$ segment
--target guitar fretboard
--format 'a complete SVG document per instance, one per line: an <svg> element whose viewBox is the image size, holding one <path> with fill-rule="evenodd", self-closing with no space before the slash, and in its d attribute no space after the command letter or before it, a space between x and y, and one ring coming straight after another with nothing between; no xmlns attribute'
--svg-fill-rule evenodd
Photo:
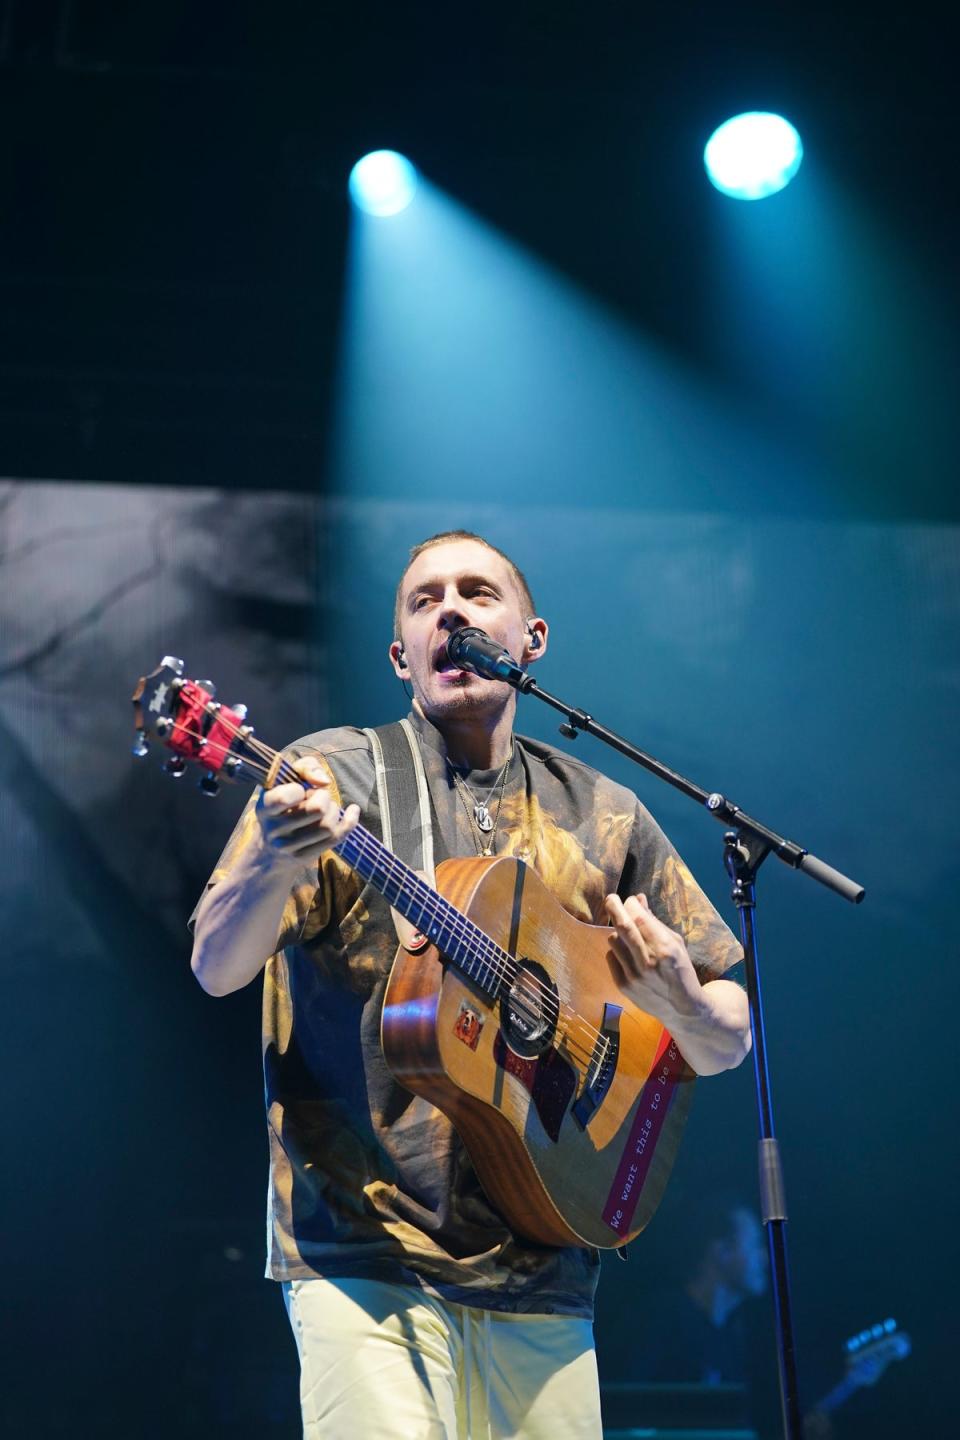
<svg viewBox="0 0 960 1440"><path fill-rule="evenodd" d="M516 961L463 913L450 903L363 827L359 825L333 848L340 856L381 894L401 914L435 945L439 951L492 1000L496 1000L503 989L508 989L517 971Z"/></svg>

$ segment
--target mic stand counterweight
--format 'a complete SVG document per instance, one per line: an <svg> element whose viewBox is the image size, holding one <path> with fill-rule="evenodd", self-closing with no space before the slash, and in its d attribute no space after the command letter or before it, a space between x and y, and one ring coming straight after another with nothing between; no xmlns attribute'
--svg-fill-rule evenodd
<svg viewBox="0 0 960 1440"><path fill-rule="evenodd" d="M784 1440L801 1440L802 1433L785 1233L786 1201L778 1143L774 1133L771 1091L767 1066L756 921L755 877L760 865L771 852L786 864L803 872L854 904L864 897L864 887L749 816L719 792L706 791L593 719L586 711L568 705L547 692L515 664L516 676L501 672L486 678L506 679L521 693L532 695L567 716L560 733L573 740L580 731L591 734L702 805L728 828L724 837L724 862L732 883L732 898L738 912L744 955L753 1050L759 1129L759 1182L762 1218L767 1232L777 1330L779 1378Z"/></svg>

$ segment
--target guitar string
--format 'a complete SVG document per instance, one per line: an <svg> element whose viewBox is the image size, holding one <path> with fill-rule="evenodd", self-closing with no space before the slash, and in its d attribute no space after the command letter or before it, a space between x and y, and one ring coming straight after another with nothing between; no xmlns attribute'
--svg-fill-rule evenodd
<svg viewBox="0 0 960 1440"><path fill-rule="evenodd" d="M501 982L515 975L515 960L444 897L437 894L362 827L358 826L341 843L349 842L355 835L363 847L360 857L370 861L382 856L387 862L378 864L386 884L392 879L400 894L403 881L408 891L415 891L422 924L426 914L454 937L456 945L480 954L483 967ZM571 1047L581 1050L588 1070L595 1065L599 1071L608 1058L611 1041L583 1016L558 1000L553 991L528 972L523 972L523 979L561 1038L566 1039ZM242 735L242 728L222 719L220 725L271 763L262 767L241 756L235 757L256 775L266 775L279 754L261 741ZM288 760L282 759L276 776L302 784L302 779ZM585 1040L576 1041L574 1029L559 1026L561 1014L578 1023L576 1029ZM194 739L204 740L201 733L180 723L180 731ZM513 1003L524 1012L523 996L514 994ZM527 1017L534 1023L540 1017L527 1010ZM453 923L440 919L445 911Z"/></svg>
<svg viewBox="0 0 960 1440"><path fill-rule="evenodd" d="M483 967L500 981L515 976L515 961L465 915L431 889L362 827L358 826L340 843L346 843L356 836L358 845L362 843L361 857L369 861L384 857L387 862L379 864L386 885L392 879L398 890L398 899L404 880L408 891L415 890L422 923L427 915L453 936L456 946L479 953ZM574 1046L575 1036L569 1025L561 1029L559 1023L561 1014L578 1023L577 1030L587 1040L576 1042L576 1049L582 1048L588 1070L593 1066L602 1067L608 1057L611 1041L584 1017L559 1001L553 992L528 972L523 972L523 980L562 1039ZM242 734L242 728L222 719L220 725L272 764L279 754L264 743ZM276 776L302 784L302 778L288 761L282 759ZM270 765L260 766L238 755L238 760L256 775L269 773ZM180 723L180 731L194 739L204 740L201 733ZM525 1011L522 995L514 994L513 1000L518 1009ZM527 1010L526 1014L533 1023L540 1017ZM441 917L445 913L451 918L445 922Z"/></svg>
<svg viewBox="0 0 960 1440"><path fill-rule="evenodd" d="M519 968L513 957L507 955L467 917L460 918L460 912L441 896L439 906L430 892L417 889L410 918L417 918L422 928L428 920L435 921L443 936L451 935L453 944L442 948L458 963L463 964L463 957L457 953L461 948L481 960L475 977L481 984L492 976L498 981L511 981L511 1001L534 1023L543 1015L556 1026L562 1016L575 1020L581 1018L559 1002L557 996L534 975ZM385 897L391 902L390 885L396 886L398 900L402 890L411 891L405 872L397 870L391 861L389 867L380 862L378 868L383 876ZM358 836L356 829L342 842L346 847L356 835L356 848L368 861L382 852L373 837ZM568 1026L559 1033L574 1040L574 1030ZM540 1014L529 1009L524 1001L540 1005ZM592 1039L588 1030L580 1025L579 1030L588 1041ZM602 1038L598 1032L592 1044ZM513 982L517 982L519 989L512 989Z"/></svg>
<svg viewBox="0 0 960 1440"><path fill-rule="evenodd" d="M446 899L438 895L435 901L433 891L361 826L357 826L344 840L362 836L365 852L362 857L370 861L379 856L386 857L387 864L379 867L397 885L399 898L402 881L407 881L406 888L416 892L421 925L429 907L433 909L430 919L441 922L443 928L454 935L457 945L481 953L482 965L502 982L510 976L515 977L515 960ZM608 1056L611 1040L581 1015L563 1002L531 972L523 972L523 979L529 989L539 996L537 1000L560 1036L572 1042L575 1034L569 1027L560 1030L560 1015L578 1023L577 1032L586 1039L577 1043L589 1057L589 1064L601 1068ZM255 774L267 775L279 753L252 736L242 734L243 727L219 718L221 727L269 762L261 767L241 756L235 757ZM276 776L301 784L302 779L289 761L282 759ZM199 732L177 722L181 733L199 741L208 739ZM452 919L452 925L440 920L445 911ZM514 995L514 1002L522 1011L523 1003ZM535 1022L539 1016L528 1013L529 1018ZM597 1054L598 1046L602 1046L602 1055Z"/></svg>

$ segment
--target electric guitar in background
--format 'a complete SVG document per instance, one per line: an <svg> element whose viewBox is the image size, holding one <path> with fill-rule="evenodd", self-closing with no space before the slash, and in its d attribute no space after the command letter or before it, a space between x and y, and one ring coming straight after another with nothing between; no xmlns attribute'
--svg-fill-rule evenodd
<svg viewBox="0 0 960 1440"><path fill-rule="evenodd" d="M450 859L438 865L435 890L360 825L333 849L416 928L416 941L398 948L385 993L380 1035L386 1062L400 1084L439 1107L459 1132L487 1194L517 1233L542 1244L621 1247L639 1233L654 1213L669 1177L692 1095L694 1075L661 1023L628 1000L613 982L607 928L578 921L567 913L531 868L514 857ZM167 656L156 671L140 680L133 697L138 735L133 754L144 755L153 737L173 753L165 769L179 776L191 761L203 767L202 790L215 795L220 779L304 784L289 761L257 739L242 707L219 704L212 683L187 679L180 661Z"/></svg>
<svg viewBox="0 0 960 1440"><path fill-rule="evenodd" d="M684 1437L735 1436L748 1440L772 1439L783 1434L775 1416L772 1394L749 1396L747 1384L727 1378L713 1383L697 1382L682 1372L671 1378L664 1372L657 1381L601 1380L605 1433L620 1440L642 1434L652 1440L680 1440ZM876 1384L891 1363L911 1353L911 1339L889 1319L851 1338L844 1344L845 1377L803 1416L803 1440L843 1440L844 1428L833 1424L832 1415L860 1388ZM642 1354L644 1336L632 1330L630 1338ZM867 1433L850 1426L850 1435Z"/></svg>
<svg viewBox="0 0 960 1440"><path fill-rule="evenodd" d="M912 1345L909 1335L899 1329L895 1320L887 1319L849 1338L844 1344L845 1377L819 1400L805 1420L805 1440L817 1440L817 1416L829 1416L848 1400L859 1389L876 1384L892 1362L906 1358L911 1353Z"/></svg>

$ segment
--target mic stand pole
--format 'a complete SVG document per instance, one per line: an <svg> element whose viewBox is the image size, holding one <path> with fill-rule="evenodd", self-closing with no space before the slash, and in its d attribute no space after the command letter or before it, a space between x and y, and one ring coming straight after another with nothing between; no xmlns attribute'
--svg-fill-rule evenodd
<svg viewBox="0 0 960 1440"><path fill-rule="evenodd" d="M514 663L515 671L508 679L521 693L535 696L567 716L559 731L573 741L581 731L593 735L700 804L728 828L724 836L724 863L732 883L732 900L737 908L745 961L759 1123L759 1182L762 1218L767 1232L777 1330L781 1413L785 1440L802 1440L802 1422L798 1391L785 1230L787 1214L779 1147L774 1131L772 1099L767 1065L756 920L755 874L770 853L855 904L865 896L863 887L749 816L720 793L706 791L602 725L584 711L568 705L542 689Z"/></svg>

